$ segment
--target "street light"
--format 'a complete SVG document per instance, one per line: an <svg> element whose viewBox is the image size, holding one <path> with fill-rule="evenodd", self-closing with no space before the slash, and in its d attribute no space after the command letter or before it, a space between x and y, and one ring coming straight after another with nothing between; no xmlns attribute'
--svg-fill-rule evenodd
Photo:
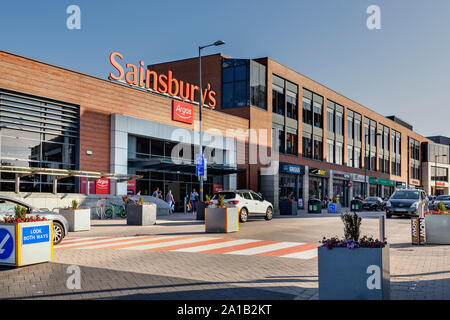
<svg viewBox="0 0 450 320"><path fill-rule="evenodd" d="M441 154L443 155L435 155L435 185L434 196L436 196L437 190L437 158L441 156L444 157L448 156L445 154Z"/></svg>
<svg viewBox="0 0 450 320"><path fill-rule="evenodd" d="M217 46L225 44L225 42L221 40L218 40L211 44L203 46L199 46L199 122L200 130L199 128L200 138L199 137L200 141L199 140L200 148L200 152L203 157L202 133L202 109L203 105L202 98L202 81L201 60L201 50L208 47L213 46ZM203 201L203 177L200 177L200 201Z"/></svg>
<svg viewBox="0 0 450 320"><path fill-rule="evenodd" d="M364 191L364 198L367 197L367 163L366 158L367 153L366 152L367 138L370 134L371 133L367 133L366 135L365 133L364 150L364 168L365 174ZM377 132L374 137L381 136L381 133ZM369 161L370 163L370 160Z"/></svg>

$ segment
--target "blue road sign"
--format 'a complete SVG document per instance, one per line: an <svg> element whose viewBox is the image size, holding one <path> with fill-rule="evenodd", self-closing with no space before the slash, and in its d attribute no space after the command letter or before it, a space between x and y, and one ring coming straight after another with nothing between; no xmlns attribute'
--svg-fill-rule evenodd
<svg viewBox="0 0 450 320"><path fill-rule="evenodd" d="M22 228L22 245L38 243L43 242L48 242L50 239L50 228L47 224L43 226L25 227Z"/></svg>
<svg viewBox="0 0 450 320"><path fill-rule="evenodd" d="M4 228L0 228L0 260L4 260L8 259L11 255L14 249L14 241L12 236L10 232Z"/></svg>
<svg viewBox="0 0 450 320"><path fill-rule="evenodd" d="M200 177L204 176L204 158L203 154L197 154L196 157L196 176L200 176Z"/></svg>

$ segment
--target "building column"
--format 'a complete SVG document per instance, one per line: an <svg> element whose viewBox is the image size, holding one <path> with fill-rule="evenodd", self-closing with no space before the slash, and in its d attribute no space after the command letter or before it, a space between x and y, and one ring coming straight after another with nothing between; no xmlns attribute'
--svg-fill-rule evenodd
<svg viewBox="0 0 450 320"><path fill-rule="evenodd" d="M128 126L127 119L125 116L117 114L111 114L111 132L110 136L111 140L110 148L110 169L112 173L124 174L128 174ZM127 195L127 182L119 182L115 181L116 185L114 189L116 193L115 195Z"/></svg>
<svg viewBox="0 0 450 320"><path fill-rule="evenodd" d="M353 183L355 182L352 182L352 186L350 187L348 187L348 206L350 207L351 202L353 198Z"/></svg>
<svg viewBox="0 0 450 320"><path fill-rule="evenodd" d="M56 196L57 192L57 184L58 180L56 177L53 181L53 194L55 194Z"/></svg>
<svg viewBox="0 0 450 320"><path fill-rule="evenodd" d="M20 175L16 173L15 176L15 193L18 194L20 193Z"/></svg>
<svg viewBox="0 0 450 320"><path fill-rule="evenodd" d="M333 180L334 182L333 175L333 170L329 170L330 174L328 181L328 198L330 201L333 197Z"/></svg>
<svg viewBox="0 0 450 320"><path fill-rule="evenodd" d="M305 172L303 176L303 196L302 194L303 200L304 208L307 208L309 197L309 167L307 166L305 166Z"/></svg>

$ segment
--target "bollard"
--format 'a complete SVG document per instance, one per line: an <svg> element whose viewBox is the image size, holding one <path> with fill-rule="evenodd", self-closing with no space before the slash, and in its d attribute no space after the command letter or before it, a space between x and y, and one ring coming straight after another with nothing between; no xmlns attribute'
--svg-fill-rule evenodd
<svg viewBox="0 0 450 320"><path fill-rule="evenodd" d="M188 214L187 213L186 209L187 211L186 207L187 205L186 201L186 197L184 197L184 214Z"/></svg>
<svg viewBox="0 0 450 320"><path fill-rule="evenodd" d="M379 215L379 239L384 242L386 240L385 233L385 215L381 215L380 217Z"/></svg>

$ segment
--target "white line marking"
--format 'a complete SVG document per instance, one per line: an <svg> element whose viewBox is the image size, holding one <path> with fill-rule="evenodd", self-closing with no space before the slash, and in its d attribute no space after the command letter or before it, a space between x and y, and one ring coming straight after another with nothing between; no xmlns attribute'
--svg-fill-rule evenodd
<svg viewBox="0 0 450 320"><path fill-rule="evenodd" d="M317 257L318 253L318 250L316 249L311 249L309 250L303 251L301 252L293 253L281 256L279 257L288 258L307 259L311 259Z"/></svg>
<svg viewBox="0 0 450 320"><path fill-rule="evenodd" d="M230 241L213 244L203 245L190 247L188 248L183 248L175 250L171 250L173 251L188 252L197 252L228 247L232 246L237 245L245 244L255 242L260 240L240 239Z"/></svg>
<svg viewBox="0 0 450 320"><path fill-rule="evenodd" d="M134 243L138 244L142 242L161 240L168 237L158 237L143 239L138 239L129 237L130 239L131 240L126 240L119 242L115 243L111 243L101 244L94 246L90 246L85 248L81 248L79 249L87 250L91 249L106 248L121 245L130 244L134 244Z"/></svg>
<svg viewBox="0 0 450 320"><path fill-rule="evenodd" d="M99 240L91 239L93 240L79 243L70 243L56 246L55 248L69 248L74 246L78 246L92 244L97 244L95 243L102 244L100 243L111 241L125 239L134 239L137 237L119 237L115 238Z"/></svg>
<svg viewBox="0 0 450 320"><path fill-rule="evenodd" d="M143 250L157 248L168 246L184 244L197 242L201 241L215 239L211 237L200 237L198 238L194 238L179 240L172 241L168 241L152 244L142 245L138 245L131 247L121 248L118 250Z"/></svg>
<svg viewBox="0 0 450 320"><path fill-rule="evenodd" d="M253 255L262 253L276 250L281 249L283 249L299 245L299 243L287 242L281 242L279 243L269 244L267 245L263 245L256 247L245 249L234 251L227 252L226 254L230 254L249 255Z"/></svg>

